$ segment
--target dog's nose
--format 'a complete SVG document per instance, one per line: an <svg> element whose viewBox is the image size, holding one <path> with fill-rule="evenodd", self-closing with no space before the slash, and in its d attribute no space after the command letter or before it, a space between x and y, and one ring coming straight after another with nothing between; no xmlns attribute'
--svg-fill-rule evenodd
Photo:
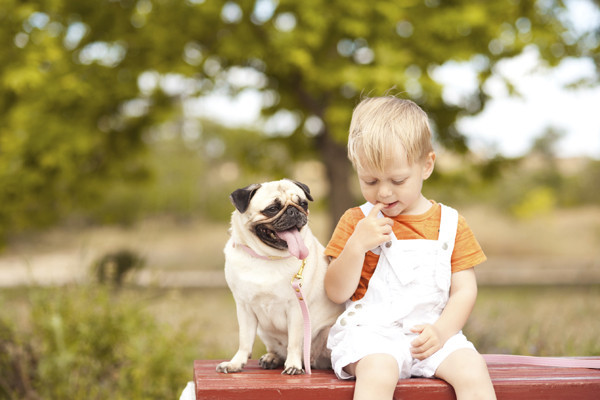
<svg viewBox="0 0 600 400"><path fill-rule="evenodd" d="M288 207L285 212L287 216L294 217L298 215L299 213L299 211L294 207Z"/></svg>

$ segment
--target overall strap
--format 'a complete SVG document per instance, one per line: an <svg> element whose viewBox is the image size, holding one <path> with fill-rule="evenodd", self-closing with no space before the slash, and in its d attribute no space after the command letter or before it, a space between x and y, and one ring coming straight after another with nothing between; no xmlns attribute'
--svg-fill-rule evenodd
<svg viewBox="0 0 600 400"><path fill-rule="evenodd" d="M367 202L363 204L360 207L361 210L365 216L366 217L371 211L374 207L373 203ZM383 213L379 212L378 217L383 217Z"/></svg>
<svg viewBox="0 0 600 400"><path fill-rule="evenodd" d="M444 205L440 203L441 209L441 213L440 226L439 231L438 240L442 245L442 250L447 251L451 254L453 250L455 242L458 225L458 212L454 209L450 207Z"/></svg>

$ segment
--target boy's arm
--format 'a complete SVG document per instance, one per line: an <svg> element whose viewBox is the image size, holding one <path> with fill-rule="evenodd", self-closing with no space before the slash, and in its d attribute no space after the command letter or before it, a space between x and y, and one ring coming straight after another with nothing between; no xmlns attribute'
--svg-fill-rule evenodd
<svg viewBox="0 0 600 400"><path fill-rule="evenodd" d="M447 340L462 329L473 309L477 295L477 286L474 268L471 268L452 273L450 293L448 301L439 319L432 325L417 325L410 330L420 334L412 343L412 353L415 358L422 360L430 356L442 347Z"/></svg>
<svg viewBox="0 0 600 400"><path fill-rule="evenodd" d="M383 204L376 204L369 214L357 224L355 229L338 257L332 260L328 267L325 277L324 283L326 292L329 299L336 303L341 304L350 298L355 291L360 280L363 265L366 252L390 240L389 236L392 232L393 221L388 218L378 218L377 216L383 207Z"/></svg>
<svg viewBox="0 0 600 400"><path fill-rule="evenodd" d="M332 259L328 267L325 277L324 284L326 293L329 299L337 304L341 304L350 298L358 286L360 279L365 253L361 253L355 247L347 245L340 254L338 258Z"/></svg>

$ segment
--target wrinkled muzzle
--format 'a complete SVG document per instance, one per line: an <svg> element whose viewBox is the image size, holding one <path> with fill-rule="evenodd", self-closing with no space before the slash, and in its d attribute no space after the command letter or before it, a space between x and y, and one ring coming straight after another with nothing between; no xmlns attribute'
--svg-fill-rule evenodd
<svg viewBox="0 0 600 400"><path fill-rule="evenodd" d="M254 227L255 233L265 244L276 249L283 250L288 250L290 254L299 259L305 259L308 255L308 250L300 234L300 230L307 224L308 220L307 213L294 205L290 205L284 209L278 215L267 221L263 221Z"/></svg>

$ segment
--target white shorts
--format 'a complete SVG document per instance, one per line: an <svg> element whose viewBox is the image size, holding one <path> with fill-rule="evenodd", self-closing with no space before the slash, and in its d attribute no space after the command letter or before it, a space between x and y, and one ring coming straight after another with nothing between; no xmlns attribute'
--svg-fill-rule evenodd
<svg viewBox="0 0 600 400"><path fill-rule="evenodd" d="M328 345L331 349L332 367L338 378L343 379L355 378L343 369L347 366L358 361L368 355L375 354L388 354L396 359L400 373L399 379L404 379L413 376L430 378L434 376L437 369L450 354L459 349L475 349L474 345L460 332L451 337L440 350L424 360L416 360L410 353L411 343L417 335L413 334L406 334L400 329L389 328L383 331L366 326L358 326L344 331L340 341L336 343L336 338L331 338Z"/></svg>

